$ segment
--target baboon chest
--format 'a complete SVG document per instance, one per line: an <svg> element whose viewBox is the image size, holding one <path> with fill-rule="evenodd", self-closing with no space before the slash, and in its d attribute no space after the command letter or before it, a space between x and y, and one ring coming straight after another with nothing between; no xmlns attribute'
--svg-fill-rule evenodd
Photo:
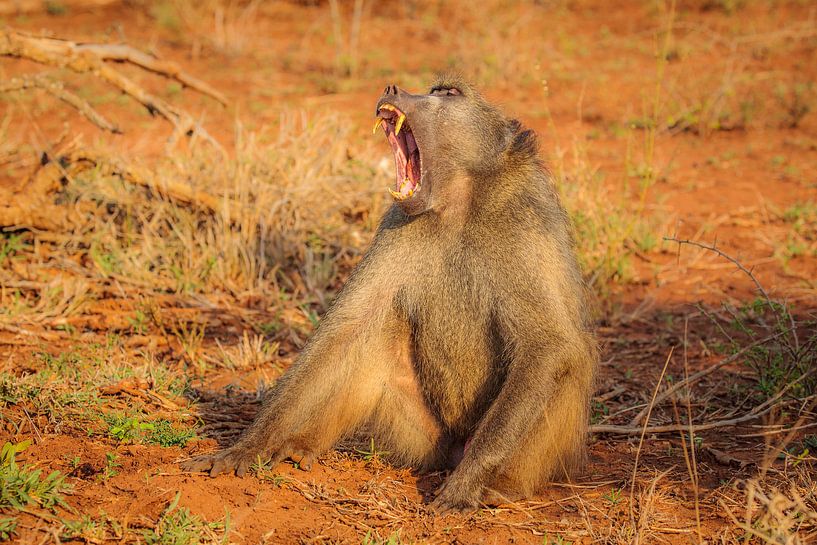
<svg viewBox="0 0 817 545"><path fill-rule="evenodd" d="M429 404L440 420L452 433L468 435L485 409L486 401L494 398L502 381L501 342L493 317L490 287L464 263L456 261L441 264L437 275L419 276L425 279L417 288L411 290L411 301L407 301L407 315L413 350L413 362L417 378Z"/></svg>

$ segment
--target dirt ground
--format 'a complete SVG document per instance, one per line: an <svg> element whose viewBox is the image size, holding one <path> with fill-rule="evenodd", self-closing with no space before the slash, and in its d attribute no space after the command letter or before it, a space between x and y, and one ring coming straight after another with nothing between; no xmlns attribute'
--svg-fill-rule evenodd
<svg viewBox="0 0 817 545"><path fill-rule="evenodd" d="M93 77L16 58L0 57L0 81L46 69L124 131L106 133L42 90L0 94L0 188L20 199L45 153L50 159L87 149L215 195L260 203L256 215L275 217L261 242L282 248L279 259L256 269L253 254L206 253L223 242L214 225L243 241L257 230L218 220L219 209L203 213L122 183L99 188L100 165L74 175L68 165L55 204L73 212L60 230L24 225L4 225L0 253L0 443L32 443L16 455L17 467L60 472L62 503L50 504L43 488L20 505L0 496L0 533L15 543L807 543L817 541L815 389L810 370L817 358L817 5L800 1L559 2L366 2L280 2L174 2L46 2L47 8L16 12L0 1L0 23L19 31L83 42L123 42L167 59L226 95L227 106L155 74L117 63L112 66L167 102L190 113L226 151L225 157L203 140L166 145L173 126ZM388 200L389 150L370 130L375 102L386 83L419 92L441 70L458 68L507 113L538 132L540 147L577 225L578 246L589 281L598 295L598 328L602 351L587 471L570 483L554 483L533 500L463 515L436 516L426 505L445 476L392 467L374 444L345 442L307 473L290 464L260 468L246 478L182 473L179 461L230 443L254 415L264 389L287 368L364 249ZM190 254L137 233L121 243L130 212L146 227L156 217L189 218ZM654 395L726 359L727 364L652 404ZM243 181L268 184L267 193L240 193ZM713 245L720 253L663 237Z"/></svg>

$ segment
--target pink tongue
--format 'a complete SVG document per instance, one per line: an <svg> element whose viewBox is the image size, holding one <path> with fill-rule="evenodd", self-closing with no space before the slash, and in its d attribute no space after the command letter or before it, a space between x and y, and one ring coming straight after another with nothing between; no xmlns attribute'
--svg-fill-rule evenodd
<svg viewBox="0 0 817 545"><path fill-rule="evenodd" d="M400 153L400 156L404 163L406 162L406 154L402 147L400 142L397 138L394 133L390 132L388 135L388 139L390 143L394 148L394 149Z"/></svg>
<svg viewBox="0 0 817 545"><path fill-rule="evenodd" d="M414 186L410 183L403 184L404 180L408 177L407 168L408 159L407 158L407 151L404 147L406 141L398 139L394 132L388 131L388 138L389 142L393 148L395 154L396 172L396 190L403 195L408 195Z"/></svg>

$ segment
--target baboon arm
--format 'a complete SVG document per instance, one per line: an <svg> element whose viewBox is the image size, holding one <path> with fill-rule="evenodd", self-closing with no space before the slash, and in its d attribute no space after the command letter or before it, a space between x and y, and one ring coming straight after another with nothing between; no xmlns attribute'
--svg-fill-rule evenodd
<svg viewBox="0 0 817 545"><path fill-rule="evenodd" d="M382 361L380 355L388 349L384 344L384 330L391 310L383 302L383 291L373 286L360 286L343 294L328 313L294 365L273 387L260 413L241 442L267 446L266 451L273 451L283 438L302 436L321 449L328 448L351 426L363 419L371 408L363 399L362 392L371 392L384 383L387 370L381 365L365 365L371 359ZM366 372L360 372L366 366Z"/></svg>
<svg viewBox="0 0 817 545"><path fill-rule="evenodd" d="M234 446L213 456L202 457L185 466L190 470L209 471L211 475L234 471L241 476L258 458L276 463L288 457L308 460L328 449L343 435L359 424L371 414L386 382L389 335L387 331L394 312L391 306L392 290L387 282L388 262L375 262L367 255L349 280L293 366L281 377L268 394L258 416Z"/></svg>
<svg viewBox="0 0 817 545"><path fill-rule="evenodd" d="M448 479L436 500L436 506L441 509L469 509L477 506L484 486L499 469L510 460L523 443L525 438L542 418L548 409L549 400L553 399L564 380L568 379L570 371L569 336L543 332L542 338L532 338L530 332L541 330L543 325L510 324L525 328L526 334L514 334L513 330L507 332L507 338L515 340L508 348L509 361L507 375L500 392L479 423L461 462Z"/></svg>

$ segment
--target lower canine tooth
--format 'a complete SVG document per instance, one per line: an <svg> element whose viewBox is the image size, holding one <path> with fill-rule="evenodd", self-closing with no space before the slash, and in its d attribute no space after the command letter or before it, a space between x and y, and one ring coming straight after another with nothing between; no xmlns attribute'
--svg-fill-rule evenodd
<svg viewBox="0 0 817 545"><path fill-rule="evenodd" d="M404 200L408 197L389 188L389 191L391 195L395 200L399 200L400 201Z"/></svg>

